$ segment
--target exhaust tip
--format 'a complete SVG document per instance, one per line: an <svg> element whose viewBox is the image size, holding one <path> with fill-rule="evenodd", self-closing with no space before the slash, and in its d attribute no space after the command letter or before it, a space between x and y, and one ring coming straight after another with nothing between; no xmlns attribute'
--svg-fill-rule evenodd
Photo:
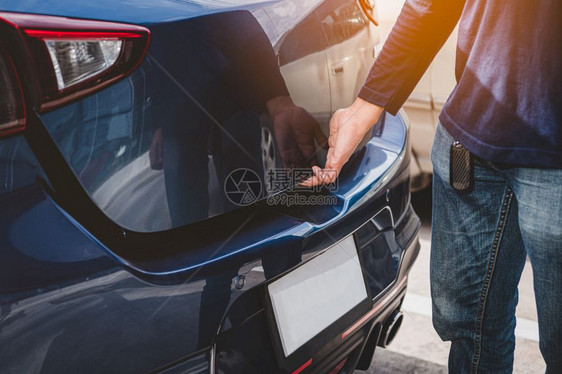
<svg viewBox="0 0 562 374"><path fill-rule="evenodd" d="M392 342L401 326L403 319L403 312L400 310L396 310L385 322L378 342L378 346L385 348L389 346Z"/></svg>

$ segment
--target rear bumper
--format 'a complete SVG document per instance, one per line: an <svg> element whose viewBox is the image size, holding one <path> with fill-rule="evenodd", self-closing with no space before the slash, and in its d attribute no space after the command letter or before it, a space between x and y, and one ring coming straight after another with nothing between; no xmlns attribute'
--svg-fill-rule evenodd
<svg viewBox="0 0 562 374"><path fill-rule="evenodd" d="M225 316L222 330L216 338L215 353L216 361L214 365L219 372L234 368L243 372L293 372L301 368L303 373L327 373L347 358L345 368L354 369L360 362L371 361L383 325L395 311L399 310L406 290L409 271L419 252L419 220L410 205L392 230L384 231L373 237L381 237L385 232L395 234L402 250L399 266L395 278L384 290L373 296L371 307L367 311L335 322L339 329L337 334L322 346L312 345L297 357L279 358L279 347L275 345L274 332L268 320L268 311L263 298L267 282L246 292L239 303L235 301ZM256 303L253 312L245 318L236 315L241 307L247 308L252 304L251 300ZM354 235L359 235L358 229Z"/></svg>
<svg viewBox="0 0 562 374"><path fill-rule="evenodd" d="M395 311L400 309L407 289L408 275L410 269L417 257L420 249L419 238L419 226L408 245L404 250L398 277L389 287L375 298L372 309L341 333L343 343L335 350L329 354L320 362L312 368L311 373L325 373L330 371L346 358L348 359L344 367L349 372L356 368L359 363L371 362L377 343L383 338L381 334L382 327ZM411 224L415 226L417 217L412 219Z"/></svg>

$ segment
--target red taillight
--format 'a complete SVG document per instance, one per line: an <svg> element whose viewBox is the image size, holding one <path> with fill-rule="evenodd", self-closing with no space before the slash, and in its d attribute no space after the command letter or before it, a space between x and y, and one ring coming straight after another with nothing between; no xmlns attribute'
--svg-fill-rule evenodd
<svg viewBox="0 0 562 374"><path fill-rule="evenodd" d="M142 62L148 47L150 36L148 29L139 26L105 22L73 19L60 17L0 12L0 19L18 30L26 44L36 82L31 81L39 98L39 111L50 110L94 92L129 74Z"/></svg>
<svg viewBox="0 0 562 374"><path fill-rule="evenodd" d="M0 137L6 136L25 130L25 104L21 84L12 59L5 49L0 40Z"/></svg>

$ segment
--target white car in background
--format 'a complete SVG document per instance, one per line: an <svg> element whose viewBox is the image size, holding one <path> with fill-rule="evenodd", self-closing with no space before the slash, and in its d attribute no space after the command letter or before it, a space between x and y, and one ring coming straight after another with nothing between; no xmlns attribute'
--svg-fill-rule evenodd
<svg viewBox="0 0 562 374"><path fill-rule="evenodd" d="M457 36L456 28L418 84L403 107L410 120L410 139L412 144L413 158L411 164L411 187L412 191L420 190L428 186L431 182L432 168L430 157L430 152L439 115L456 83L455 78L455 56ZM378 53L395 23L405 1L401 0L378 0L377 4L380 24L379 29L382 40L376 48Z"/></svg>

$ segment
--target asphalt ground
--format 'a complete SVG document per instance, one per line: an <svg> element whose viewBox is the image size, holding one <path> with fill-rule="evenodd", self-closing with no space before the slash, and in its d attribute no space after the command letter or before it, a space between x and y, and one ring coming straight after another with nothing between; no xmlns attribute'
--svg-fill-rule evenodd
<svg viewBox="0 0 562 374"><path fill-rule="evenodd" d="M421 245L420 254L410 274L408 289L403 308L404 312L404 318L402 326L395 339L389 347L385 349L377 347L373 361L367 373L373 374L400 373L408 374L447 373L447 363L450 344L441 340L433 329L431 321L431 305L429 279L429 263L431 232L431 191L429 187L428 189L412 195L412 201L414 208L422 220L422 227L420 239ZM545 365L539 350L538 341L538 329L532 281L532 271L528 261L519 284L519 303L517 309L516 347L515 354L514 373L544 373Z"/></svg>

